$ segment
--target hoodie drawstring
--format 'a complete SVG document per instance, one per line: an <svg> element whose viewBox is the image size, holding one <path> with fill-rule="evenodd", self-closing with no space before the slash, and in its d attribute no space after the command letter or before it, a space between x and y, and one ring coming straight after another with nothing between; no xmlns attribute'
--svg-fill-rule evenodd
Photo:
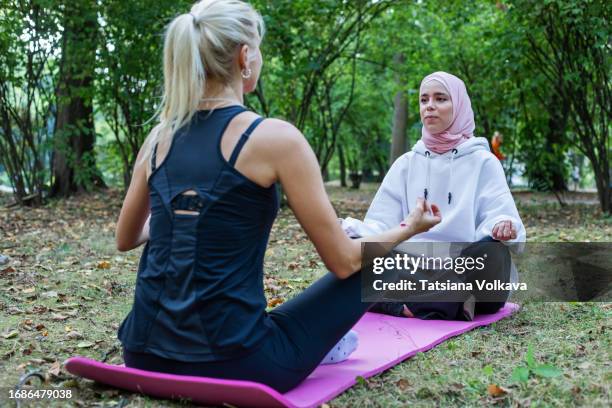
<svg viewBox="0 0 612 408"><path fill-rule="evenodd" d="M458 154L458 149L452 149L452 153L450 161L449 176L449 183L448 202L450 206L452 199L452 193L450 190L452 186L453 172L453 164L455 156ZM429 151L425 151L425 155L427 159L427 167L426 184L424 190L424 197L426 201L428 198L428 191L430 182L431 164L431 154Z"/></svg>
<svg viewBox="0 0 612 408"><path fill-rule="evenodd" d="M453 162L455 157L458 152L458 150L454 148L452 151L451 159L450 164L449 184L448 201L449 206L451 203L452 198L452 194L450 190L452 186L453 170Z"/></svg>
<svg viewBox="0 0 612 408"><path fill-rule="evenodd" d="M431 155L429 151L425 151L425 155L427 159L427 167L426 184L424 190L424 199L427 200L428 196L428 189L430 181L430 155Z"/></svg>

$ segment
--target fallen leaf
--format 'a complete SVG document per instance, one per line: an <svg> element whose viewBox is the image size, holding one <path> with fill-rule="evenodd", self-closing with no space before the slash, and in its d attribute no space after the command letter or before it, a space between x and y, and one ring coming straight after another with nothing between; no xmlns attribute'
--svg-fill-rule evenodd
<svg viewBox="0 0 612 408"><path fill-rule="evenodd" d="M93 346L94 344L93 342L87 341L82 341L84 342L79 342L77 345L78 348L88 348Z"/></svg>
<svg viewBox="0 0 612 408"><path fill-rule="evenodd" d="M489 384L487 388L488 394L493 397L497 398L506 395L509 391L509 390L503 387L499 386L495 384Z"/></svg>
<svg viewBox="0 0 612 408"><path fill-rule="evenodd" d="M35 292L36 288L34 287L28 287L30 288L23 289L22 292L25 293L31 293Z"/></svg>
<svg viewBox="0 0 612 408"><path fill-rule="evenodd" d="M35 305L32 310L32 313L41 314L45 313L49 310L47 307L39 305Z"/></svg>
<svg viewBox="0 0 612 408"><path fill-rule="evenodd" d="M13 315L17 314L21 314L25 312L24 311L15 306L11 306L5 311L9 314Z"/></svg>
<svg viewBox="0 0 612 408"><path fill-rule="evenodd" d="M77 307L81 306L80 305L76 303L65 303L67 304L63 304L57 305L58 310L59 309L69 309ZM61 297L62 295L60 294L59 296Z"/></svg>
<svg viewBox="0 0 612 408"><path fill-rule="evenodd" d="M449 384L449 389L450 391L459 392L463 390L464 389L464 385L463 384L454 382L454 383Z"/></svg>
<svg viewBox="0 0 612 408"><path fill-rule="evenodd" d="M57 321L62 321L68 319L68 316L63 315L58 313L52 313L51 318L52 320Z"/></svg>
<svg viewBox="0 0 612 408"><path fill-rule="evenodd" d="M580 357L581 357L587 354L586 351L586 349L584 345L578 344L576 347L576 349L575 356Z"/></svg>
<svg viewBox="0 0 612 408"><path fill-rule="evenodd" d="M270 299L268 303L268 307L274 307L278 305L283 303L285 301L282 299L277 297L275 298Z"/></svg>
<svg viewBox="0 0 612 408"><path fill-rule="evenodd" d="M80 333L76 331L71 331L67 333L65 337L70 340L81 339L83 338L83 335Z"/></svg>
<svg viewBox="0 0 612 408"><path fill-rule="evenodd" d="M2 335L3 338L8 339L13 338L18 336L19 332L16 330L11 330L13 331L9 331L9 332Z"/></svg>
<svg viewBox="0 0 612 408"><path fill-rule="evenodd" d="M54 376L59 376L61 369L59 361L55 361L57 362L54 362L50 368L49 367L48 373Z"/></svg>
<svg viewBox="0 0 612 408"><path fill-rule="evenodd" d="M401 379L396 382L396 386L402 391L410 387L410 383L408 380L404 379Z"/></svg>
<svg viewBox="0 0 612 408"><path fill-rule="evenodd" d="M54 298L58 296L58 292L54 291L48 291L41 294L41 297L46 298Z"/></svg>
<svg viewBox="0 0 612 408"><path fill-rule="evenodd" d="M110 389L112 390L107 390L102 392L101 394L106 398L111 398L115 397L119 395L120 391L115 389Z"/></svg>
<svg viewBox="0 0 612 408"><path fill-rule="evenodd" d="M106 261L102 261L98 263L97 266L98 269L110 269L111 265L110 262Z"/></svg>

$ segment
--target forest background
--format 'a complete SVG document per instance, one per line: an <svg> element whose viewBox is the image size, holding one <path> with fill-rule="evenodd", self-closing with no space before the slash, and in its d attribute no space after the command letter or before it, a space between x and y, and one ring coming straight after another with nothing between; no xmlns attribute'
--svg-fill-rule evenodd
<svg viewBox="0 0 612 408"><path fill-rule="evenodd" d="M421 78L440 69L460 76L468 87L476 117L476 135L491 138L496 131L504 135L504 166L510 182L534 189L558 192L581 188L596 189L602 211L611 213L609 120L611 116L609 2L601 0L413 1L256 0L252 2L263 15L268 29L263 43L264 69L256 91L247 97L246 104L260 114L287 119L302 130L318 157L324 177L357 187L361 180L381 180L392 161L407 150L421 137L417 93ZM110 0L38 0L32 1L2 0L0 31L0 184L10 186L20 204L40 204L48 197L64 197L106 186L126 188L139 147L155 122L153 118L160 102L162 78L161 57L164 28L173 17L189 9L190 1Z"/></svg>

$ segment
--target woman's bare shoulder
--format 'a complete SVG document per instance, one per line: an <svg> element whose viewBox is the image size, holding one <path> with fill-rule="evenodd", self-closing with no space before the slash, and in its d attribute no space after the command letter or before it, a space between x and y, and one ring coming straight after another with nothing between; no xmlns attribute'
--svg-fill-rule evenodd
<svg viewBox="0 0 612 408"><path fill-rule="evenodd" d="M260 145L265 146L267 151L274 151L278 152L287 151L286 149L304 148L308 143L302 133L291 123L280 119L268 118L261 123L259 127L256 135Z"/></svg>
<svg viewBox="0 0 612 408"><path fill-rule="evenodd" d="M294 125L287 121L275 118L267 118L261 124L262 128L267 130L274 134L278 135L278 137L289 138L301 138L304 136L302 134Z"/></svg>

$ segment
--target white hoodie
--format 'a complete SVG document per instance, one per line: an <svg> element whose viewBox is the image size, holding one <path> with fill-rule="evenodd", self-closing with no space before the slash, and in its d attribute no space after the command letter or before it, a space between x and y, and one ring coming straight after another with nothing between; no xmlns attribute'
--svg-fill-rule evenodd
<svg viewBox="0 0 612 408"><path fill-rule="evenodd" d="M366 236L373 235L399 225L407 216L419 197L425 197L427 191L427 201L438 206L442 214L442 221L428 231L414 236L408 241L433 242L474 242L490 235L495 224L504 220L510 220L517 231L517 238L506 242L515 252L520 252L526 240L526 233L505 178L504 172L500 162L490 151L487 139L474 136L447 153L439 154L429 151L421 140L407 153L398 158L390 168L372 202L363 222L350 217L342 221L342 227L349 236Z"/></svg>

